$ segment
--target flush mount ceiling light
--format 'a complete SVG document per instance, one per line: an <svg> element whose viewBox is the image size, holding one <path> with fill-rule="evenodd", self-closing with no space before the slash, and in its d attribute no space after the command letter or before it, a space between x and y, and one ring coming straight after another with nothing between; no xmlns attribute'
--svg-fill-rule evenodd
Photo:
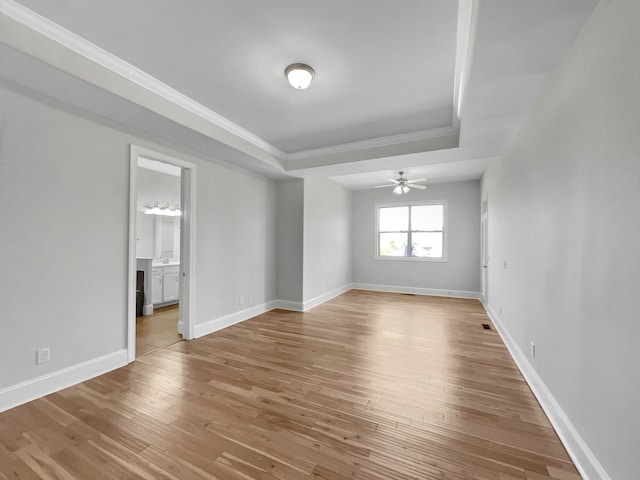
<svg viewBox="0 0 640 480"><path fill-rule="evenodd" d="M310 84L315 74L314 70L308 65L300 63L296 63L288 66L285 70L285 75L292 86L297 89L306 89Z"/></svg>

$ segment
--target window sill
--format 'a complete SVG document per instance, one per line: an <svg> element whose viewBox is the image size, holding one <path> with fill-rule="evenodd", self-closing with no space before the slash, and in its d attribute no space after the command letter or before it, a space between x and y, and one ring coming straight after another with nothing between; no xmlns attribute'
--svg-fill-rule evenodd
<svg viewBox="0 0 640 480"><path fill-rule="evenodd" d="M445 263L449 260L445 257L415 257L393 256L375 256L375 260L390 261L413 262L432 262Z"/></svg>

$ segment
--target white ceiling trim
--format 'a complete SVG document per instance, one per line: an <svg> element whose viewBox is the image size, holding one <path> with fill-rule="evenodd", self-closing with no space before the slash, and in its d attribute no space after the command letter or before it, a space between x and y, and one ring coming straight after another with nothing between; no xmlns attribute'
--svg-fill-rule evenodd
<svg viewBox="0 0 640 480"><path fill-rule="evenodd" d="M434 129L383 137L345 144L308 150L287 154L283 160L296 162L295 161L318 157L322 157L368 149L398 145L442 137L454 136L459 134L458 128L452 126Z"/></svg>
<svg viewBox="0 0 640 480"><path fill-rule="evenodd" d="M107 51L33 11L12 0L0 0L0 12L43 35L49 39L124 78L142 87L246 141L280 159L286 156L283 152L263 139L254 134L169 86L152 76Z"/></svg>
<svg viewBox="0 0 640 480"><path fill-rule="evenodd" d="M473 44L474 38L471 34L472 26L476 24L477 18L477 5L479 0L458 0L458 12L457 35L455 66L454 82L453 111L452 125L459 127L461 120L466 81L472 60Z"/></svg>
<svg viewBox="0 0 640 480"><path fill-rule="evenodd" d="M338 154L313 157L285 163L286 172L298 175L303 171L308 171L313 169L324 168L336 169L341 165L347 164L356 165L363 168L373 160L386 158L386 162L392 162L416 155L424 156L441 151L457 150L459 146L459 133L447 136L438 136L418 141L366 149L355 150Z"/></svg>

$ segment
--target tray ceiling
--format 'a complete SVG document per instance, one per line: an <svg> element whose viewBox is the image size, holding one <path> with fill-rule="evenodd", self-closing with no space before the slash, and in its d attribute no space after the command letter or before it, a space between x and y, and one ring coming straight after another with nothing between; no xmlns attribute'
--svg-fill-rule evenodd
<svg viewBox="0 0 640 480"><path fill-rule="evenodd" d="M0 0L2 57L22 70L2 73L5 78L130 125L164 135L170 129L169 138L201 152L275 177L326 175L351 188L366 188L400 169L428 175L436 182L479 177L488 158L502 153L594 7L596 0L537 1L514 0L454 1L430 0L325 0L321 2L236 0L131 2L123 0L67 0L58 3L45 0ZM297 62L309 63L317 73L309 90L291 89L283 74L286 65ZM26 75L53 68L61 71L54 86ZM84 98L71 98L61 85L81 82ZM119 105L131 115L117 114L112 105Z"/></svg>

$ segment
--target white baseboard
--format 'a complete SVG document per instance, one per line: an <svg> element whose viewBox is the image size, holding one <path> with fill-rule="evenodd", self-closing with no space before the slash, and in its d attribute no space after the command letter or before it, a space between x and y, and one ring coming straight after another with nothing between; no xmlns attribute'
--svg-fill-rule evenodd
<svg viewBox="0 0 640 480"><path fill-rule="evenodd" d="M481 292L442 289L436 289L416 287L372 284L355 283L351 285L353 289L395 293L414 294L421 295L440 296L458 298L481 299Z"/></svg>
<svg viewBox="0 0 640 480"><path fill-rule="evenodd" d="M274 300L258 305L221 317L208 321L204 323L195 325L194 330L194 339L220 330L241 322L276 308L277 301Z"/></svg>
<svg viewBox="0 0 640 480"><path fill-rule="evenodd" d="M115 352L35 378L4 388L0 390L0 413L25 403L82 382L121 367L128 363L127 350L122 349Z"/></svg>
<svg viewBox="0 0 640 480"><path fill-rule="evenodd" d="M325 293L305 302L297 302L285 300L275 300L275 308L300 312L304 312L312 308L336 297L352 289L352 284L347 284Z"/></svg>
<svg viewBox="0 0 640 480"><path fill-rule="evenodd" d="M351 283L304 302L297 302L285 300L274 300L221 317L195 326L194 333L194 338L196 338L215 332L277 308L287 310L302 312L306 311L339 295L351 289Z"/></svg>
<svg viewBox="0 0 640 480"><path fill-rule="evenodd" d="M297 302L285 300L274 300L275 304L274 308L280 309L300 312L304 311L304 306L302 302Z"/></svg>
<svg viewBox="0 0 640 480"><path fill-rule="evenodd" d="M522 374L547 416L581 475L584 480L612 480L605 470L579 433L544 382L535 370L506 328L500 319L487 304L483 302L484 307L515 362Z"/></svg>
<svg viewBox="0 0 640 480"><path fill-rule="evenodd" d="M146 316L153 314L154 305L152 304L148 304L143 306L143 315Z"/></svg>
<svg viewBox="0 0 640 480"><path fill-rule="evenodd" d="M303 302L302 311L306 311L310 309L334 298L352 289L352 284L347 284L338 288L325 293L307 301Z"/></svg>

